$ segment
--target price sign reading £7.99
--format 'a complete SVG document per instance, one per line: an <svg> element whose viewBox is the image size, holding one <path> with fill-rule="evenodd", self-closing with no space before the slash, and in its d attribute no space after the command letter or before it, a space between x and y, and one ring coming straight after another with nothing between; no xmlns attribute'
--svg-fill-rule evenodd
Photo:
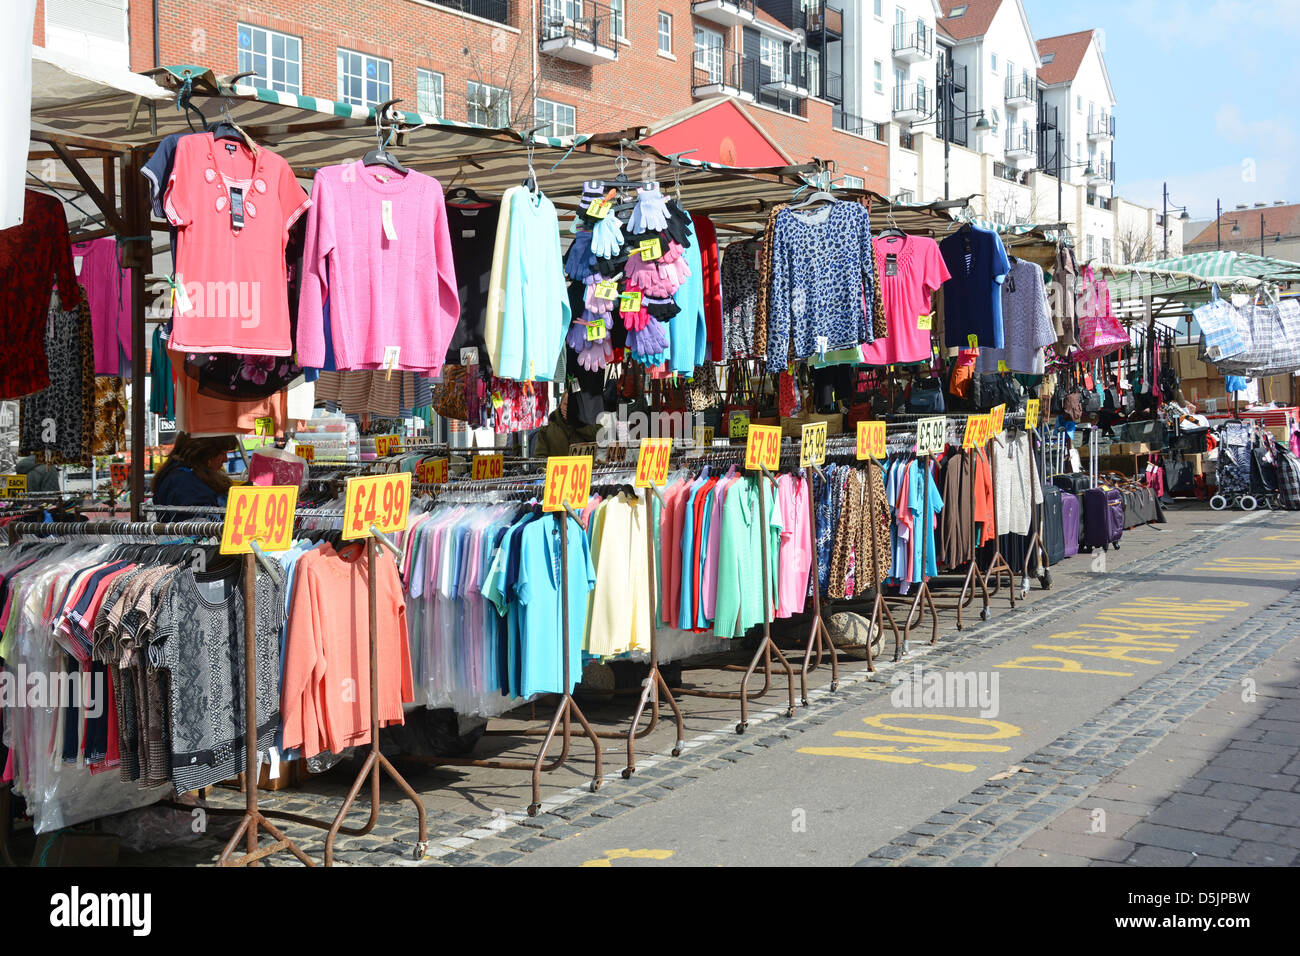
<svg viewBox="0 0 1300 956"><path fill-rule="evenodd" d="M1003 430L1003 424L1006 407L1004 403L994 407L989 414L990 426L990 434L997 434Z"/></svg>
<svg viewBox="0 0 1300 956"><path fill-rule="evenodd" d="M748 431L745 460L745 469L756 470L763 467L773 472L778 468L782 433L780 426L757 426L751 425Z"/></svg>
<svg viewBox="0 0 1300 956"><path fill-rule="evenodd" d="M291 545L298 486L260 486L246 485L229 488L220 548L221 554L243 554L251 552L255 540L261 549L268 552L287 550Z"/></svg>
<svg viewBox="0 0 1300 956"><path fill-rule="evenodd" d="M477 455L473 460L471 474L473 480L501 478L503 474L503 456L499 454Z"/></svg>
<svg viewBox="0 0 1300 956"><path fill-rule="evenodd" d="M917 423L917 455L924 455L934 454L942 450L945 444L946 420L943 415L921 419Z"/></svg>
<svg viewBox="0 0 1300 956"><path fill-rule="evenodd" d="M590 496L590 483L593 459L589 456L556 456L547 459L543 499L543 509L546 513L563 511L566 504L575 509L585 508Z"/></svg>
<svg viewBox="0 0 1300 956"><path fill-rule="evenodd" d="M384 533L405 530L409 514L411 472L350 478L346 487L342 538L347 539L370 537L372 524Z"/></svg>
<svg viewBox="0 0 1300 956"><path fill-rule="evenodd" d="M870 458L880 460L886 457L886 429L884 421L866 421L857 423L856 440L856 457L860 460Z"/></svg>
<svg viewBox="0 0 1300 956"><path fill-rule="evenodd" d="M651 485L660 486L666 484L669 462L672 449L672 437L642 439L640 447L634 481L635 488L644 488Z"/></svg>
<svg viewBox="0 0 1300 956"><path fill-rule="evenodd" d="M800 467L823 464L826 459L826 446L827 426L826 422L818 422L803 425L801 429L800 456Z"/></svg>

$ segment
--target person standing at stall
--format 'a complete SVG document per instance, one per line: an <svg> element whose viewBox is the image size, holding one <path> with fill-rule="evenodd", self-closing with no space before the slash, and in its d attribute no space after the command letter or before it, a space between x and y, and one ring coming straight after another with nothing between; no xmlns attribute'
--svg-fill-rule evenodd
<svg viewBox="0 0 1300 956"><path fill-rule="evenodd" d="M152 485L153 501L156 505L213 506L216 521L226 504L227 493L233 482L225 471L227 453L237 448L236 440L231 436L195 438L184 432L179 432L169 457L155 474ZM206 516L193 513L159 513L158 521L206 520Z"/></svg>

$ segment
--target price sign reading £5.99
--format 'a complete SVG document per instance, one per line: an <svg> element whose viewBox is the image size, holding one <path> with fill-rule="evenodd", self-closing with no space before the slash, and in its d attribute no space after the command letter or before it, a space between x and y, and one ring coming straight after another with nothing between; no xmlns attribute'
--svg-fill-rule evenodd
<svg viewBox="0 0 1300 956"><path fill-rule="evenodd" d="M371 536L371 525L386 533L404 530L408 521L412 475L408 472L351 478L347 480L342 537L349 540Z"/></svg>
<svg viewBox="0 0 1300 956"><path fill-rule="evenodd" d="M287 550L291 545L298 486L258 486L246 485L233 487L228 492L220 549L221 554L244 554L252 551L252 542L256 541L261 549L268 552Z"/></svg>
<svg viewBox="0 0 1300 956"><path fill-rule="evenodd" d="M590 496L590 483L593 459L589 456L556 456L547 459L543 499L543 509L546 513L563 511L566 504L576 509L584 509Z"/></svg>
<svg viewBox="0 0 1300 956"><path fill-rule="evenodd" d="M827 426L826 422L818 422L803 425L801 429L800 456L800 467L823 464L826 459L826 448Z"/></svg>
<svg viewBox="0 0 1300 956"><path fill-rule="evenodd" d="M934 454L942 450L945 444L946 426L946 420L944 416L936 416L918 420L916 429L917 439L917 455L929 455Z"/></svg>
<svg viewBox="0 0 1300 956"><path fill-rule="evenodd" d="M748 471L764 468L774 472L778 467L782 434L780 426L757 426L751 425L748 431L745 460L745 467Z"/></svg>
<svg viewBox="0 0 1300 956"><path fill-rule="evenodd" d="M642 439L634 480L634 487L643 488L651 485L660 486L666 484L672 445L672 437Z"/></svg>

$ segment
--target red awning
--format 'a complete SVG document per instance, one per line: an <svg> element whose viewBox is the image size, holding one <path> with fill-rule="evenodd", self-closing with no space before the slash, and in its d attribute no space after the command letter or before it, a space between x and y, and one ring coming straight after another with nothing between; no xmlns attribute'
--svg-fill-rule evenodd
<svg viewBox="0 0 1300 956"><path fill-rule="evenodd" d="M789 160L735 103L729 100L721 100L717 104L671 125L642 140L666 155L691 150L690 160L740 167L770 167L787 165Z"/></svg>

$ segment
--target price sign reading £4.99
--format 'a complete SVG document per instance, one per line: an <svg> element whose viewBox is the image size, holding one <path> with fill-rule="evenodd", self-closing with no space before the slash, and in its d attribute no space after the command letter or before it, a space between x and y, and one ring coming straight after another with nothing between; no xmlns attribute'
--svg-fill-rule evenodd
<svg viewBox="0 0 1300 956"><path fill-rule="evenodd" d="M372 524L384 533L404 530L408 522L412 474L408 472L351 478L347 480L342 538L347 539L370 537Z"/></svg>
<svg viewBox="0 0 1300 956"><path fill-rule="evenodd" d="M800 454L800 467L823 464L826 459L826 448L827 426L826 422L818 422L803 425L801 431Z"/></svg>
<svg viewBox="0 0 1300 956"><path fill-rule="evenodd" d="M764 468L774 472L778 468L782 433L780 426L757 426L751 425L748 431L745 460L745 467L748 471Z"/></svg>
<svg viewBox="0 0 1300 956"><path fill-rule="evenodd" d="M942 450L945 444L946 420L943 415L921 419L917 423L917 455L924 455L934 454Z"/></svg>
<svg viewBox="0 0 1300 956"><path fill-rule="evenodd" d="M886 429L884 421L866 421L857 423L856 442L856 457L860 460L870 458L880 460L886 457Z"/></svg>
<svg viewBox="0 0 1300 956"><path fill-rule="evenodd" d="M543 509L546 513L563 511L566 504L576 509L584 509L590 496L590 483L593 459L589 456L556 456L547 459L543 499Z"/></svg>
<svg viewBox="0 0 1300 956"><path fill-rule="evenodd" d="M221 554L244 554L252 551L252 542L256 541L261 549L268 552L287 550L291 545L298 486L260 486L246 485L233 487L228 492L220 549Z"/></svg>
<svg viewBox="0 0 1300 956"><path fill-rule="evenodd" d="M643 439L640 446L634 482L635 487L642 488L652 485L659 486L666 484L672 445L672 437Z"/></svg>

